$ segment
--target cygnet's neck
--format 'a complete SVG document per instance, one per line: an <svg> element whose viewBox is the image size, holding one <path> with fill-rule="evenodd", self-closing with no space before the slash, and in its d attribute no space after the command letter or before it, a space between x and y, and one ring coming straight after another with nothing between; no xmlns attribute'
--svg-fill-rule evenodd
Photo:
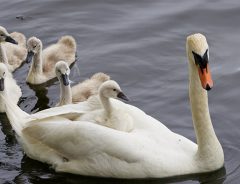
<svg viewBox="0 0 240 184"><path fill-rule="evenodd" d="M66 86L62 84L64 83L60 82L60 99L59 106L70 104L72 103L72 94L70 84Z"/></svg>
<svg viewBox="0 0 240 184"><path fill-rule="evenodd" d="M217 159L218 156L223 158L222 148L218 140L214 131L209 112L207 91L206 90L202 88L200 78L199 78L197 66L196 66L194 60L193 62L190 56L189 59L189 82L190 80L189 88L189 92L190 100L192 115L193 123L196 135L198 147L198 156L203 159L205 158L205 160L215 158L213 159Z"/></svg>
<svg viewBox="0 0 240 184"><path fill-rule="evenodd" d="M112 111L111 105L110 98L104 96L101 90L100 89L99 94L100 100L102 104L105 111L106 115L110 115Z"/></svg>
<svg viewBox="0 0 240 184"><path fill-rule="evenodd" d="M30 73L36 73L41 74L43 71L42 55L42 49L41 49L36 53L34 54L32 63L30 71L32 72Z"/></svg>
<svg viewBox="0 0 240 184"><path fill-rule="evenodd" d="M8 65L8 60L6 54L5 48L3 46L1 42L0 43L0 62L4 63L4 64Z"/></svg>

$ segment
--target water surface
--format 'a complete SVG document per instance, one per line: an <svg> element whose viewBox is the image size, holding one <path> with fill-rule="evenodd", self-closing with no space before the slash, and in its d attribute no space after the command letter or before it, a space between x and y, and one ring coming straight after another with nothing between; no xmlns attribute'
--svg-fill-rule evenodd
<svg viewBox="0 0 240 184"><path fill-rule="evenodd" d="M15 31L23 32L27 37L36 36L42 40L44 46L56 42L59 37L66 34L71 34L76 38L78 45L77 53L78 57L76 64L72 67L71 79L75 83L84 79L99 71L107 73L120 84L122 88L131 99L130 103L139 107L152 116L158 119L172 130L194 141L195 139L188 99L188 75L187 60L185 52L185 40L187 35L197 32L205 33L210 46L210 63L215 86L209 93L209 99L211 115L215 130L225 152L225 168L213 173L187 176L161 180L123 180L103 179L56 173L47 165L30 159L23 154L20 146L17 142L5 115L0 115L0 183L69 183L73 184L80 183L125 183L129 184L136 183L212 183L237 183L240 176L239 110L240 100L239 96L240 90L240 63L239 59L240 37L240 2L236 0L223 1L219 0L212 1L202 0L163 1L153 0L123 0L119 1L109 0L50 0L33 1L21 0L1 0L0 11L0 24L6 27L10 32ZM58 102L59 92L59 83L55 80L41 86L28 86L25 81L29 65L25 64L13 74L24 93L18 105L27 112L34 112L54 106Z"/></svg>

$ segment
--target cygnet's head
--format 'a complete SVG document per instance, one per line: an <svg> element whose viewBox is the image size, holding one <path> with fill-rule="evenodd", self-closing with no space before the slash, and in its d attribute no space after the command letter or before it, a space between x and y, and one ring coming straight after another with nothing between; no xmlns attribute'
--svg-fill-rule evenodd
<svg viewBox="0 0 240 184"><path fill-rule="evenodd" d="M0 26L0 43L3 42L9 42L14 44L18 44L10 35L4 27Z"/></svg>
<svg viewBox="0 0 240 184"><path fill-rule="evenodd" d="M4 91L4 81L8 71L6 65L4 63L0 63L0 92Z"/></svg>
<svg viewBox="0 0 240 184"><path fill-rule="evenodd" d="M31 62L34 55L35 54L39 52L42 48L42 44L41 40L35 37L30 37L27 42L27 46L28 52L26 60L27 63L30 63Z"/></svg>
<svg viewBox="0 0 240 184"><path fill-rule="evenodd" d="M120 87L117 82L112 80L109 80L105 82L101 84L101 85L99 89L99 94L107 98L118 98L122 99L126 101L130 101L129 100L127 97L122 91Z"/></svg>
<svg viewBox="0 0 240 184"><path fill-rule="evenodd" d="M187 50L187 55L188 55L191 68L191 69L195 67L197 69L200 80L203 88L207 90L209 90L213 87L213 83L209 66L209 49L207 41L205 36L199 33L195 34L194 34L187 37L187 42L186 46Z"/></svg>
<svg viewBox="0 0 240 184"><path fill-rule="evenodd" d="M57 77L60 82L61 83L65 86L68 86L70 84L69 81L69 77L70 71L69 67L67 63L63 61L60 61L56 63L55 68L55 72Z"/></svg>

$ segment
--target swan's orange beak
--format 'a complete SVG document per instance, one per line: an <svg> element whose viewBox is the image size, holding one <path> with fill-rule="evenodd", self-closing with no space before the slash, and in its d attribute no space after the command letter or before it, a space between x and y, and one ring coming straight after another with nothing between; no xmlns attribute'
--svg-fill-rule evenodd
<svg viewBox="0 0 240 184"><path fill-rule="evenodd" d="M210 67L209 69L209 64L207 64L206 67L207 68L201 69L199 66L198 71L201 82L203 88L207 90L210 90L213 86L213 81L211 76Z"/></svg>

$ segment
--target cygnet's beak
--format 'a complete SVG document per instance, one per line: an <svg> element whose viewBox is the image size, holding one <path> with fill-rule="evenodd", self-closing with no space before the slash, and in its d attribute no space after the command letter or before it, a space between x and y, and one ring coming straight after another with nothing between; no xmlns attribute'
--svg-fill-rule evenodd
<svg viewBox="0 0 240 184"><path fill-rule="evenodd" d="M32 51L28 51L27 57L26 57L25 61L26 63L30 63L31 62L34 55L34 52Z"/></svg>
<svg viewBox="0 0 240 184"><path fill-rule="evenodd" d="M122 92L119 92L117 96L117 97L126 101L129 101L128 97Z"/></svg>
<svg viewBox="0 0 240 184"><path fill-rule="evenodd" d="M61 76L64 86L68 86L70 83L69 84L69 79L67 74L61 74Z"/></svg>
<svg viewBox="0 0 240 184"><path fill-rule="evenodd" d="M1 78L0 81L0 91L4 91L4 78Z"/></svg>
<svg viewBox="0 0 240 184"><path fill-rule="evenodd" d="M18 44L17 41L15 41L12 37L8 36L7 35L5 41L8 42L15 44Z"/></svg>

